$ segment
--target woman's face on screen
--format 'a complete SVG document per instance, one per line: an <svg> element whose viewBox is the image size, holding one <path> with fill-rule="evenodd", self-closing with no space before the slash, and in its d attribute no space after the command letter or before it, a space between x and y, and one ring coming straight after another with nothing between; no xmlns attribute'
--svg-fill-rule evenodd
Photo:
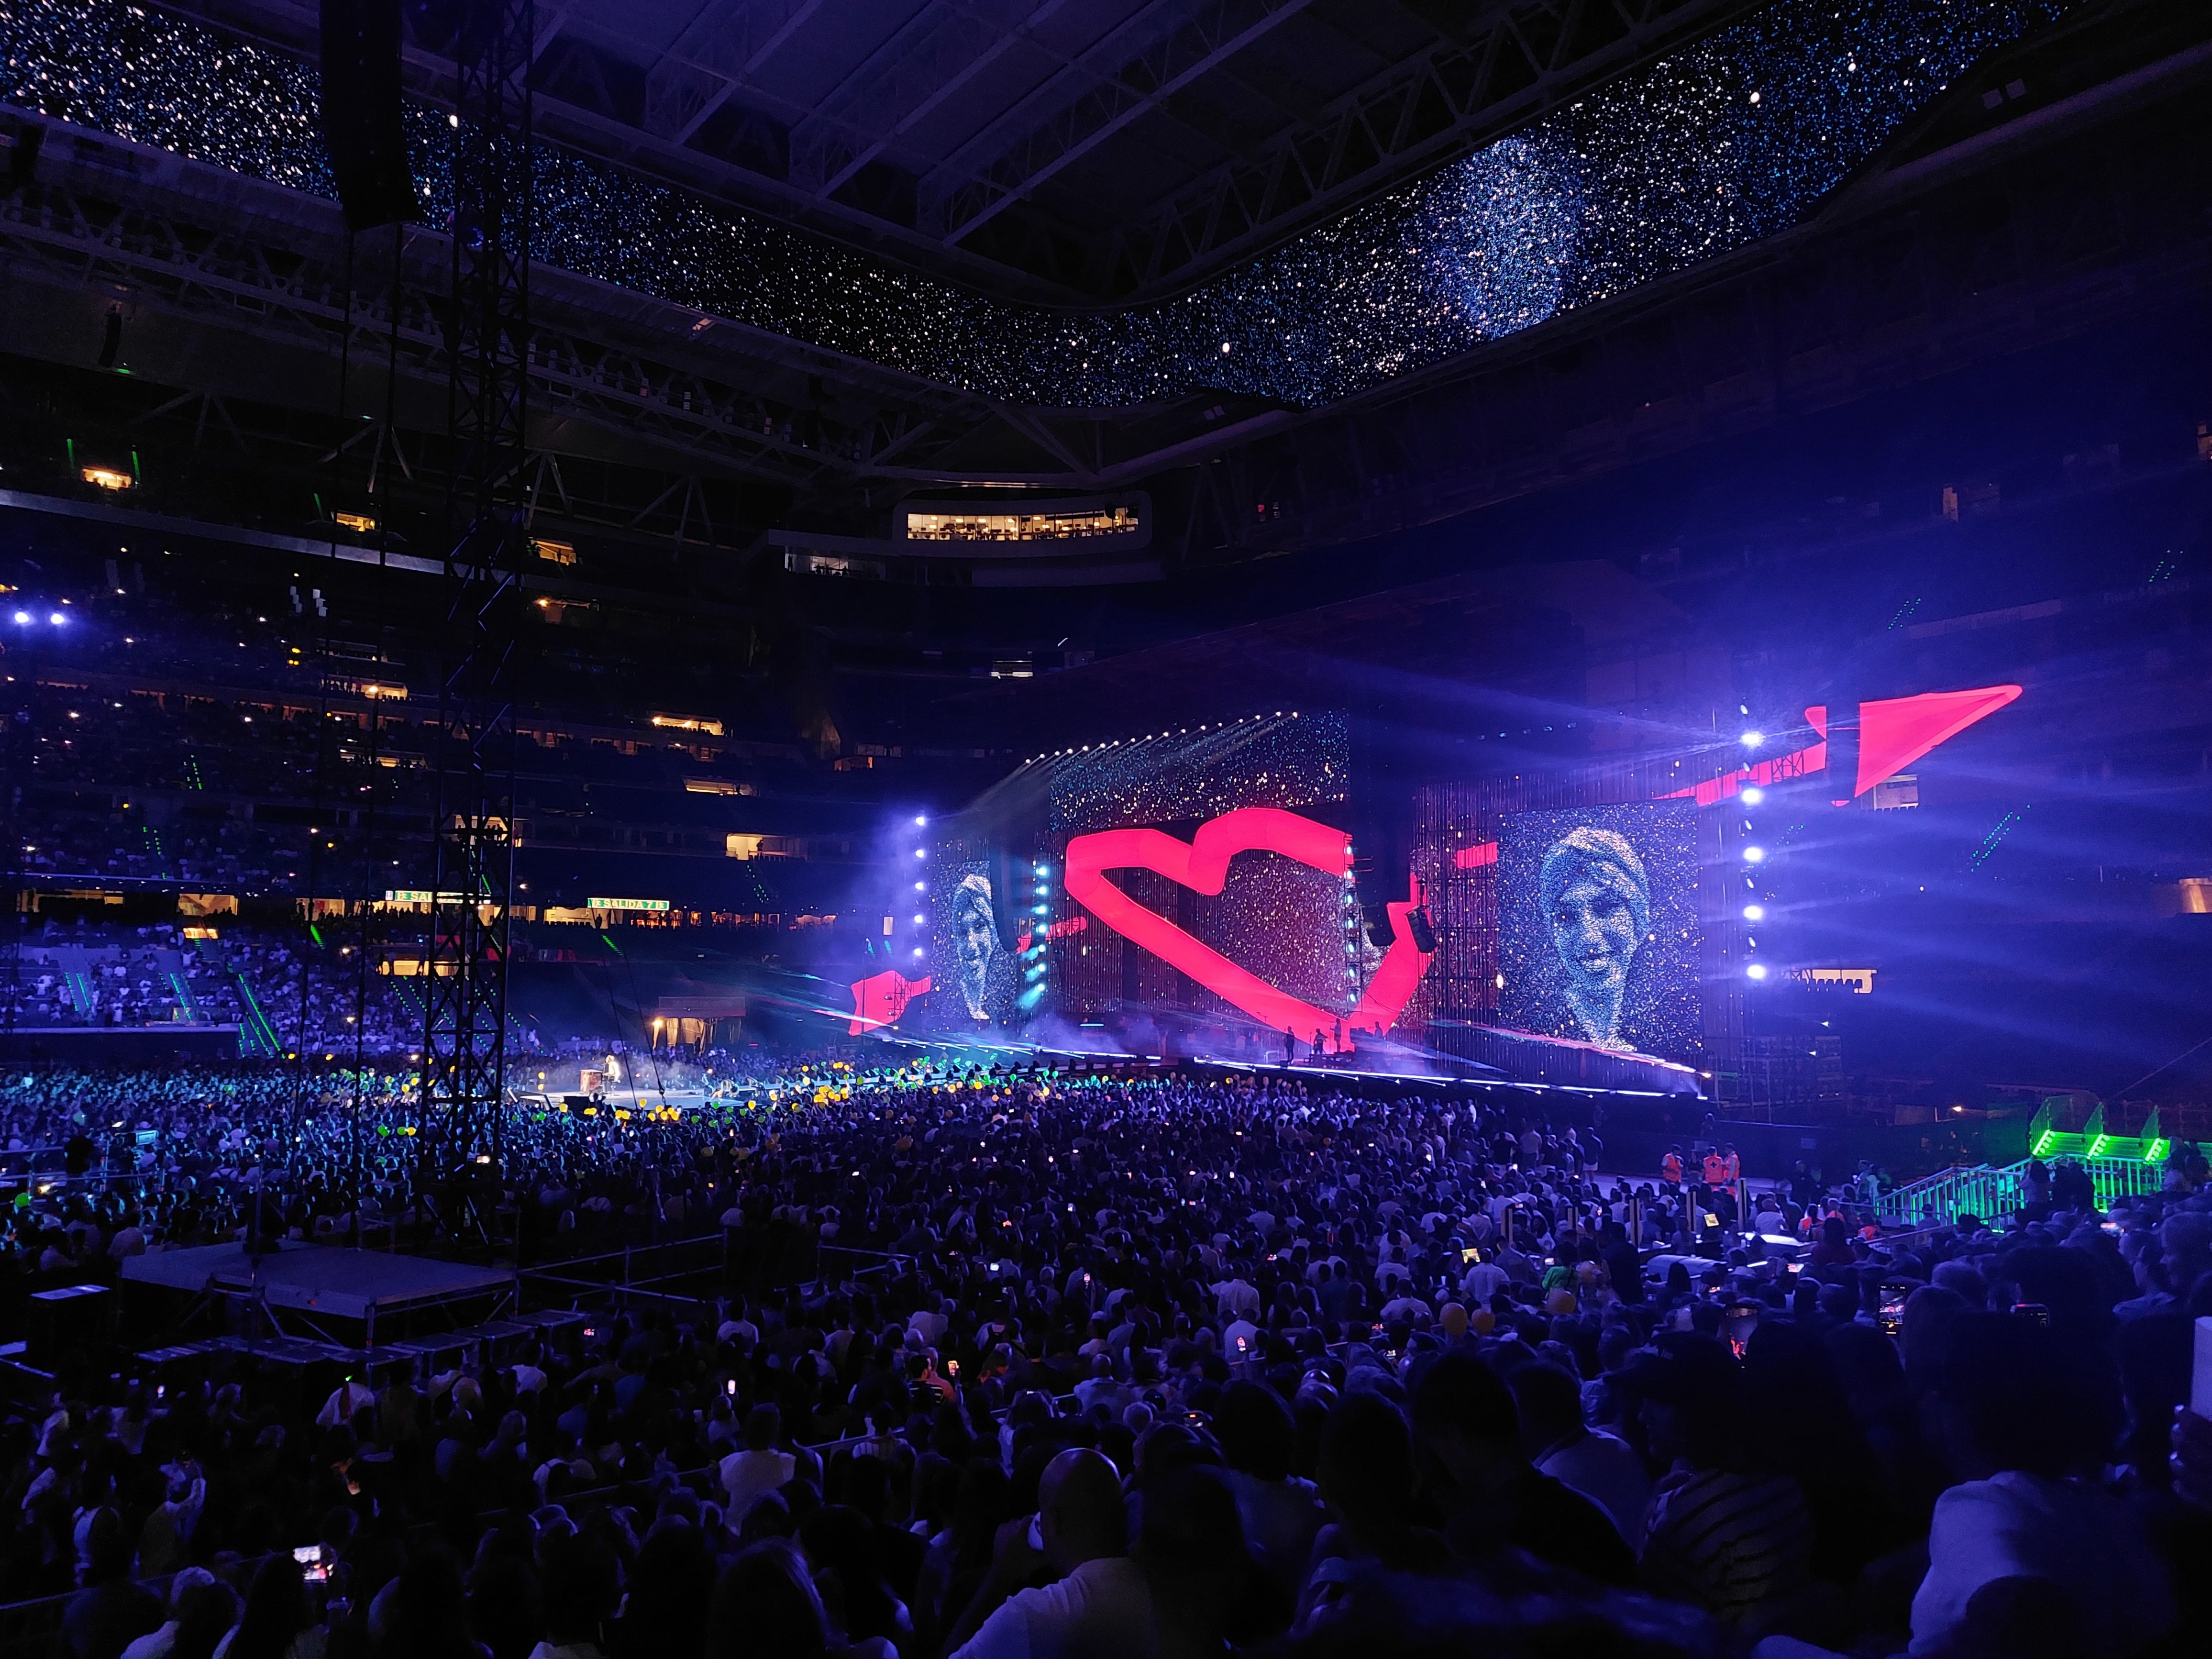
<svg viewBox="0 0 2212 1659"><path fill-rule="evenodd" d="M1620 986L1639 941L1633 914L1626 896L1614 884L1592 873L1583 873L1563 885L1550 917L1555 950L1571 976L1582 985L1593 989Z"/></svg>
<svg viewBox="0 0 2212 1659"><path fill-rule="evenodd" d="M972 1013L981 1015L991 963L998 947L995 924L987 899L980 895L964 895L956 909L954 945L960 968L963 993Z"/></svg>

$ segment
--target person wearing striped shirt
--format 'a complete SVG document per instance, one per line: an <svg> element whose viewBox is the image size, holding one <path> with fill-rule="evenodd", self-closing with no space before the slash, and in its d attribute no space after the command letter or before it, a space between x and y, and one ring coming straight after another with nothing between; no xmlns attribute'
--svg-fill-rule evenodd
<svg viewBox="0 0 2212 1659"><path fill-rule="evenodd" d="M1641 1356L1626 1374L1654 1462L1662 1467L1646 1517L1643 1581L1656 1593L1697 1603L1731 1625L1741 1625L1808 1587L1814 1529L1805 1498L1794 1479L1757 1468L1740 1432L1746 1406L1741 1369L1723 1342L1699 1334L1669 1334L1662 1338L1660 1352Z"/></svg>

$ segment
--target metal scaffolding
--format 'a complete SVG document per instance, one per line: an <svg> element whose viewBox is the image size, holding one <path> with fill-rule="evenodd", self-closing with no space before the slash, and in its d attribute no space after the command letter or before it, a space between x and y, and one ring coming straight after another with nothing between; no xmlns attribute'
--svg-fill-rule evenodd
<svg viewBox="0 0 2212 1659"><path fill-rule="evenodd" d="M501 1130L514 852L514 680L526 538L526 424L532 198L530 59L534 32L534 0L495 0L462 9L453 137L449 422L453 452L446 660L441 686L430 934L426 952L421 1116L434 1205L446 1231L459 1241L493 1242L503 1158Z"/></svg>

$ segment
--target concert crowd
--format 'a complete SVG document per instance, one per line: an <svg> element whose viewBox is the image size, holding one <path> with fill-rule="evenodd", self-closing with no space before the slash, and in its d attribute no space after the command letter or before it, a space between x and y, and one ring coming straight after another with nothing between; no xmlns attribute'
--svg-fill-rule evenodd
<svg viewBox="0 0 2212 1659"><path fill-rule="evenodd" d="M1208 1654L1844 1655L2118 1656L2203 1652L2212 1533L2212 1425L2188 1413L2193 1319L2212 1314L2212 1194L2178 1164L2163 1194L2099 1207L2081 1171L2062 1165L2018 1212L1884 1237L1849 1191L1805 1174L1730 1190L1610 1174L1600 1124L1547 1120L1539 1109L1283 1078L855 1071L817 1061L674 1120L521 1101L507 1121L507 1184L528 1249L723 1232L725 1265L478 1365L293 1398L259 1374L167 1385L82 1364L0 1430L9 1497L0 1620L58 1609L57 1650L89 1659L449 1655L534 1659ZM431 1185L395 1078L301 1091L291 1073L214 1071L137 1075L20 1074L1 1096L19 1149L74 1135L84 1172L53 1183L23 1177L6 1226L5 1273L21 1286L109 1276L131 1255L265 1234L341 1244L372 1225L428 1228Z"/></svg>

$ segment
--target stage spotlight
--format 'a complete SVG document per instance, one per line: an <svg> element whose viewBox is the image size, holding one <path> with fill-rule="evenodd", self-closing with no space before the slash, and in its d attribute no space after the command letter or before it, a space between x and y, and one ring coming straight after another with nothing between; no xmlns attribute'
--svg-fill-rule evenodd
<svg viewBox="0 0 2212 1659"><path fill-rule="evenodd" d="M913 855L919 860L926 857L926 849L916 848Z"/></svg>
<svg viewBox="0 0 2212 1659"><path fill-rule="evenodd" d="M914 957L919 958L925 954L924 947L915 947L912 953Z"/></svg>
<svg viewBox="0 0 2212 1659"><path fill-rule="evenodd" d="M926 890L926 884L921 881L917 881L915 884L915 890L919 892Z"/></svg>
<svg viewBox="0 0 2212 1659"><path fill-rule="evenodd" d="M14 615L14 621L19 624L28 624L32 620L30 614L25 611L17 611Z"/></svg>
<svg viewBox="0 0 2212 1659"><path fill-rule="evenodd" d="M1742 907L1741 915L1745 920L1755 922L1763 920L1765 914L1763 905L1752 903Z"/></svg>
<svg viewBox="0 0 2212 1659"><path fill-rule="evenodd" d="M1746 972L1747 977L1755 981L1765 980L1769 971L1764 963L1753 963L1747 966Z"/></svg>
<svg viewBox="0 0 2212 1659"><path fill-rule="evenodd" d="M57 611L51 614L49 617L49 622L52 626L63 626L66 619L63 613Z"/></svg>
<svg viewBox="0 0 2212 1659"><path fill-rule="evenodd" d="M915 824L918 827L926 827L927 820L926 816L917 815L914 820Z"/></svg>
<svg viewBox="0 0 2212 1659"><path fill-rule="evenodd" d="M1756 805L1763 802L1765 796L1765 789L1754 785L1747 787L1741 792L1741 799L1746 805Z"/></svg>
<svg viewBox="0 0 2212 1659"><path fill-rule="evenodd" d="M1754 730L1744 732L1740 738L1741 744L1747 748L1758 748L1765 743L1765 733Z"/></svg>
<svg viewBox="0 0 2212 1659"><path fill-rule="evenodd" d="M912 918L914 924L918 925L924 924L926 918L922 914L917 914Z"/></svg>
<svg viewBox="0 0 2212 1659"><path fill-rule="evenodd" d="M1755 845L1744 847L1741 855L1744 861L1755 864L1762 862L1766 855L1764 848Z"/></svg>

